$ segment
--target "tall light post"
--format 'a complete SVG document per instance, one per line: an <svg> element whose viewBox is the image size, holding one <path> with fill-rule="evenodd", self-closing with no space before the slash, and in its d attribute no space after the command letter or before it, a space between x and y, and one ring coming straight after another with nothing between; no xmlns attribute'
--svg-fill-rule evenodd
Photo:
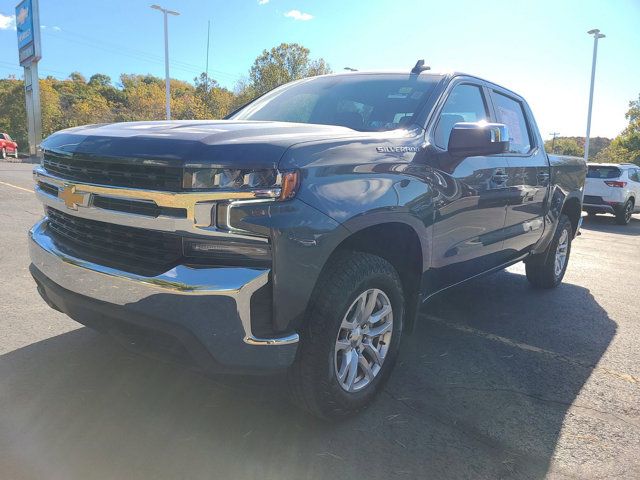
<svg viewBox="0 0 640 480"><path fill-rule="evenodd" d="M154 3L151 8L162 12L164 19L164 35L165 57L165 83L166 105L166 119L171 120L170 95L170 86L169 63L168 36L168 15L178 16L179 12L166 9Z"/></svg>
<svg viewBox="0 0 640 480"><path fill-rule="evenodd" d="M585 152L584 157L585 161L588 161L589 153L590 131L591 123L592 108L595 76L597 55L597 50L598 40L605 37L605 35L600 33L600 29L593 29L587 32L587 33L594 36L594 41L592 65L591 79L589 101L588 110L587 127L585 143Z"/></svg>

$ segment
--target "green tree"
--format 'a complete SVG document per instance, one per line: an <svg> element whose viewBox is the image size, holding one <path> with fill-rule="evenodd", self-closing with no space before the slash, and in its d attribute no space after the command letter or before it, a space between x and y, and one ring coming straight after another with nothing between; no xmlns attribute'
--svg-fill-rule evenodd
<svg viewBox="0 0 640 480"><path fill-rule="evenodd" d="M302 78L324 74L331 73L331 69L324 59L311 60L309 56L310 50L297 43L283 43L269 51L265 50L257 57L249 72L249 80L248 87L252 96L257 96L285 83Z"/></svg>
<svg viewBox="0 0 640 480"><path fill-rule="evenodd" d="M202 74L194 79L195 85L195 94L203 106L202 117L193 117L201 119L220 119L227 115L231 111L234 100L234 94L229 90L220 86L216 80L206 76L206 72Z"/></svg>
<svg viewBox="0 0 640 480"><path fill-rule="evenodd" d="M608 147L604 149L597 155L596 160L601 162L612 163L634 163L640 166L640 93L637 99L629 102L629 109L625 115L625 117L629 122L627 126L620 135L615 138Z"/></svg>
<svg viewBox="0 0 640 480"><path fill-rule="evenodd" d="M110 86L111 84L111 79L112 78L107 75L98 73L91 76L88 82L90 86L99 86L103 87Z"/></svg>
<svg viewBox="0 0 640 480"><path fill-rule="evenodd" d="M584 156L584 149L575 138L567 137L557 137L554 142L551 140L546 140L544 144L546 152L560 155L579 156Z"/></svg>
<svg viewBox="0 0 640 480"><path fill-rule="evenodd" d="M24 86L23 81L12 78L0 80L0 131L9 133L17 142L20 150L26 150L28 144L25 103Z"/></svg>

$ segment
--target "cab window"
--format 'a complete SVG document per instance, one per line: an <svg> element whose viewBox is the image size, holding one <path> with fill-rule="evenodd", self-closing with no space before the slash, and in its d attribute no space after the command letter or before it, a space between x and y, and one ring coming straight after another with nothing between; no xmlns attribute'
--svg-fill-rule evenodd
<svg viewBox="0 0 640 480"><path fill-rule="evenodd" d="M488 113L485 101L480 87L468 84L462 84L453 88L440 113L434 135L434 142L439 148L447 149L450 134L455 124L462 122L476 122L488 119Z"/></svg>
<svg viewBox="0 0 640 480"><path fill-rule="evenodd" d="M509 147L509 153L522 154L526 154L531 150L532 144L523 107L521 102L501 94L494 91L493 96L496 111L497 121L507 126L509 133L510 146Z"/></svg>

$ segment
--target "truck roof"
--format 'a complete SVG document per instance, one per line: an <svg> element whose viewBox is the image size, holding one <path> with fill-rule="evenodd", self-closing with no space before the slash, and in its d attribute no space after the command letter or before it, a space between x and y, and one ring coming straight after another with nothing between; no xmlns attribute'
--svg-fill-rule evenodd
<svg viewBox="0 0 640 480"><path fill-rule="evenodd" d="M488 83L507 91L520 98L523 99L522 95L519 94L510 89L490 80L480 77L476 75L458 71L435 71L429 70L418 73L414 73L410 70L372 70L352 71L348 70L327 74L322 76L347 76L370 75L405 75L428 76L452 79L452 78L461 76L468 77L484 82Z"/></svg>

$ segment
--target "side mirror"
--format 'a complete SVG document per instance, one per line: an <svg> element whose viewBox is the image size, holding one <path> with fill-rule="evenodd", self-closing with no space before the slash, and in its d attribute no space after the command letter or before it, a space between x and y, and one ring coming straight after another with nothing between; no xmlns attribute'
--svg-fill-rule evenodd
<svg viewBox="0 0 640 480"><path fill-rule="evenodd" d="M448 151L450 155L460 157L483 156L503 153L509 150L509 136L507 126L503 124L480 122L475 123L467 122L461 122L455 124L450 134L448 145Z"/></svg>

